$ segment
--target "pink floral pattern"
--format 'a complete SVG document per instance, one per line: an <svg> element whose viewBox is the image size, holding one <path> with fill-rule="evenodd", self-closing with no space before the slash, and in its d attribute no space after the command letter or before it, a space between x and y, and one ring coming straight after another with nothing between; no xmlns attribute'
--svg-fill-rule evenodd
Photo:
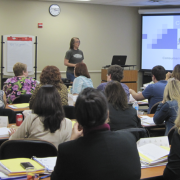
<svg viewBox="0 0 180 180"><path fill-rule="evenodd" d="M3 88L4 91L6 95L7 101L8 104L12 104L12 103L16 98L22 94L32 94L37 84L35 80L30 77L16 77L17 76L7 79Z"/></svg>

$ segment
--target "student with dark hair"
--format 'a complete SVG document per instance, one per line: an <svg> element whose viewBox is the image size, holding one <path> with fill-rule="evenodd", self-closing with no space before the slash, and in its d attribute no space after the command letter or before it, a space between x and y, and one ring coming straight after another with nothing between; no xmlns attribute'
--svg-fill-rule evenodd
<svg viewBox="0 0 180 180"><path fill-rule="evenodd" d="M73 82L75 78L74 73L74 68L77 63L82 62L83 62L84 56L82 51L80 50L79 49L80 42L79 38L75 37L73 37L70 42L70 47L68 51L66 53L64 61L64 65L68 67L67 68L66 74L67 78L71 80L71 82Z"/></svg>
<svg viewBox="0 0 180 180"><path fill-rule="evenodd" d="M79 137L82 135L82 130L78 129L78 123L74 126L71 137L76 140L63 143L58 148L58 155L56 165L53 172L52 171L51 180L57 180L61 179L72 180L111 180L109 179L117 180L121 179L126 180L139 180L141 175L141 170L140 161L137 149L135 137L129 132L119 131L110 131L110 128L108 124L106 124L108 120L108 104L106 98L102 92L92 88L85 88L79 95L76 102L75 106L76 118L79 124L83 129L83 137Z"/></svg>
<svg viewBox="0 0 180 180"><path fill-rule="evenodd" d="M132 107L129 106L127 102L127 98L124 90L119 82L115 81L112 81L108 83L105 89L105 92L107 99L109 107L109 123L111 130L115 131L118 130L122 129L131 128L141 127L141 121L138 117L137 115L137 111Z"/></svg>
<svg viewBox="0 0 180 180"><path fill-rule="evenodd" d="M121 66L117 65L112 65L108 68L107 77L107 81L108 82L102 83L96 88L99 90L104 91L105 88L108 83L112 81L118 81L122 86L126 94L128 102L129 100L129 95L130 95L128 86L125 84L121 83L121 79L122 80L124 76L123 75L123 68Z"/></svg>
<svg viewBox="0 0 180 180"><path fill-rule="evenodd" d="M72 94L78 94L84 89L88 87L93 87L93 84L91 79L90 78L90 77L87 67L85 63L81 62L82 63L77 63L74 70L75 77L76 77L73 83L72 90Z"/></svg>
<svg viewBox="0 0 180 180"><path fill-rule="evenodd" d="M12 129L10 135L11 135L10 139L27 138L35 138L48 141L52 143L53 143L57 149L59 144L64 142L70 140L72 129L72 122L64 117L64 111L61 103L61 99L59 94L56 88L52 85L43 85L39 90L32 108L33 113L26 117L26 118L16 132Z"/></svg>
<svg viewBox="0 0 180 180"><path fill-rule="evenodd" d="M146 87L145 90L140 93L136 93L134 90L130 89L129 90L130 94L132 94L133 98L137 100L138 101L146 99L148 99L149 104L148 113L149 113L151 108L154 104L163 100L163 95L165 87L167 83L166 79L165 81L166 76L166 72L164 68L165 67L158 65L160 66L157 66L153 67L152 72L152 80L154 83L155 84L151 84Z"/></svg>

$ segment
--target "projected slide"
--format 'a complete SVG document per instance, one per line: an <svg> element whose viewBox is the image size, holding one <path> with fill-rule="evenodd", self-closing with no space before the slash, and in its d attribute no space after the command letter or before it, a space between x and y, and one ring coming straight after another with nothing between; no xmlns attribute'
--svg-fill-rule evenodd
<svg viewBox="0 0 180 180"><path fill-rule="evenodd" d="M180 64L180 15L159 15L155 16L143 16L142 19L142 54L141 65L141 69L152 69L155 65L160 65L164 66L166 70L173 70L173 69L176 64Z"/></svg>

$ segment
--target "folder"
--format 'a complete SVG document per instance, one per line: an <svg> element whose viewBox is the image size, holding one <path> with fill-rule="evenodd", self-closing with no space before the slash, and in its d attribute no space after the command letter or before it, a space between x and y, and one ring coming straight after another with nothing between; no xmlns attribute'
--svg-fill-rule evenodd
<svg viewBox="0 0 180 180"><path fill-rule="evenodd" d="M0 172L2 172L7 175L9 176L13 176L24 175L26 174L26 170L20 165L20 163L25 162L29 162L35 167L36 171L36 173L44 173L45 171L45 167L41 165L37 162L31 159L27 158L16 158L12 159L0 160Z"/></svg>

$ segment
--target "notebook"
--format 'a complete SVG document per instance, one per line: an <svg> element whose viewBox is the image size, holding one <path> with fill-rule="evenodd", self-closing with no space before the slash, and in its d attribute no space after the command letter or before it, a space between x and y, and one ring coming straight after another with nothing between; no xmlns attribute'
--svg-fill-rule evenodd
<svg viewBox="0 0 180 180"><path fill-rule="evenodd" d="M26 170L20 165L20 163L25 162L29 162L35 167L36 171L36 173L44 173L45 169L45 167L41 165L37 162L31 159L27 158L16 158L12 159L0 160L0 172L2 172L7 175L9 176L13 176L24 175L26 174Z"/></svg>
<svg viewBox="0 0 180 180"><path fill-rule="evenodd" d="M119 66L124 65L125 65L127 57L128 56L122 55L114 55L112 59L111 65L121 65Z"/></svg>

